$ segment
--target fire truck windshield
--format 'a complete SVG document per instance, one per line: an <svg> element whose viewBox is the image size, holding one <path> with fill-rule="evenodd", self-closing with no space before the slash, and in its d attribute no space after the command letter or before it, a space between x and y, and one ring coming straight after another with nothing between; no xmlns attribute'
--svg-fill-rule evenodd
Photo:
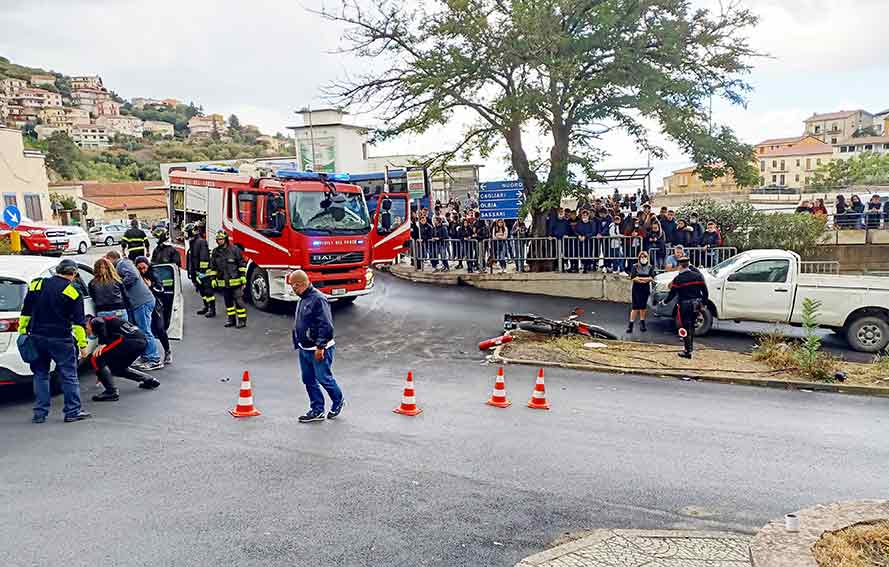
<svg viewBox="0 0 889 567"><path fill-rule="evenodd" d="M368 232L370 228L368 211L362 194L338 192L333 194L320 192L290 191L289 196L289 206L291 213L291 223L294 230L311 234L359 234Z"/></svg>

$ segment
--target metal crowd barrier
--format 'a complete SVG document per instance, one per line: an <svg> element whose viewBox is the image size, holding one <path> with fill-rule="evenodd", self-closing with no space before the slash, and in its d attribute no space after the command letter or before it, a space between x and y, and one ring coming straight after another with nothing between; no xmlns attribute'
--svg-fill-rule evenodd
<svg viewBox="0 0 889 567"><path fill-rule="evenodd" d="M840 261L800 261L800 272L804 274L819 274L836 275L840 274Z"/></svg>

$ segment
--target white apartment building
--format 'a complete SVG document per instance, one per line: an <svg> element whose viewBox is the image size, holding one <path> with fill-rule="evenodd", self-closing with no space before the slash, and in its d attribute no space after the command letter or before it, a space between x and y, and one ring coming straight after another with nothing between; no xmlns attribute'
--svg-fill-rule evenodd
<svg viewBox="0 0 889 567"><path fill-rule="evenodd" d="M85 89L89 89L104 90L104 88L101 77L96 75L92 76L74 76L70 78L71 88L72 90Z"/></svg>
<svg viewBox="0 0 889 567"><path fill-rule="evenodd" d="M135 137L142 137L144 128L142 119L132 116L103 116L96 118L96 125L105 127L117 134Z"/></svg>
<svg viewBox="0 0 889 567"><path fill-rule="evenodd" d="M23 88L17 90L16 94L11 97L18 105L41 108L50 107L62 107L62 98L61 94L42 89L30 88Z"/></svg>
<svg viewBox="0 0 889 567"><path fill-rule="evenodd" d="M846 159L859 156L864 153L870 152L880 154L885 154L889 153L889 134L881 136L869 136L847 139L834 146L834 154L835 158Z"/></svg>
<svg viewBox="0 0 889 567"><path fill-rule="evenodd" d="M167 122L159 121L145 121L143 124L143 128L145 132L149 132L164 137L173 137L175 134L175 130L174 125Z"/></svg>
<svg viewBox="0 0 889 567"><path fill-rule="evenodd" d="M72 140L82 149L96 150L110 147L114 133L107 127L95 125L84 125L72 129L71 134Z"/></svg>

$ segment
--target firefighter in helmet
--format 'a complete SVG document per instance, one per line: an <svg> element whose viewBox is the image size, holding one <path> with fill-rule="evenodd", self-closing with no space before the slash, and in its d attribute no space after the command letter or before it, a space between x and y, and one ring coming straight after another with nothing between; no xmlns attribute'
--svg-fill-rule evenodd
<svg viewBox="0 0 889 567"><path fill-rule="evenodd" d="M224 326L241 328L246 327L246 308L243 297L243 289L246 283L246 263L243 258L240 248L230 243L228 235L225 231L221 230L216 233L215 238L217 245L211 253L210 266L207 275L212 278L212 286L222 290L226 307L227 321Z"/></svg>
<svg viewBox="0 0 889 567"><path fill-rule="evenodd" d="M159 227L154 230L152 234L157 241L157 245L154 250L151 256L151 264L155 265L160 264L172 264L178 267L181 267L181 258L179 252L168 242L169 238L168 232L165 228Z"/></svg>
<svg viewBox="0 0 889 567"><path fill-rule="evenodd" d="M130 260L134 262L137 257L142 256L147 256L149 253L149 242L147 234L140 228L138 219L131 219L131 226L124 234L121 238L121 244L124 252Z"/></svg>
<svg viewBox="0 0 889 567"><path fill-rule="evenodd" d="M216 317L216 298L211 283L212 277L207 274L210 267L210 250L204 234L204 226L200 223L194 223L186 226L186 234L189 239L189 243L186 261L187 275L194 285L197 292L202 298L203 308L195 313L210 318Z"/></svg>

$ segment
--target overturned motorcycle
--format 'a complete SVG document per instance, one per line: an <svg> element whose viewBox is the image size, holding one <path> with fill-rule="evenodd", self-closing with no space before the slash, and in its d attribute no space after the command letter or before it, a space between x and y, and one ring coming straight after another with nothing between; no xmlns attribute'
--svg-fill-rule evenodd
<svg viewBox="0 0 889 567"><path fill-rule="evenodd" d="M618 340L617 336L601 327L580 321L579 318L584 315L584 310L578 307L573 310L565 319L557 320L533 314L520 314L508 313L504 315L504 323L503 328L506 333L517 329L554 336L564 336L575 335L612 340ZM513 336L506 334L479 343L479 350L485 350L513 341Z"/></svg>

